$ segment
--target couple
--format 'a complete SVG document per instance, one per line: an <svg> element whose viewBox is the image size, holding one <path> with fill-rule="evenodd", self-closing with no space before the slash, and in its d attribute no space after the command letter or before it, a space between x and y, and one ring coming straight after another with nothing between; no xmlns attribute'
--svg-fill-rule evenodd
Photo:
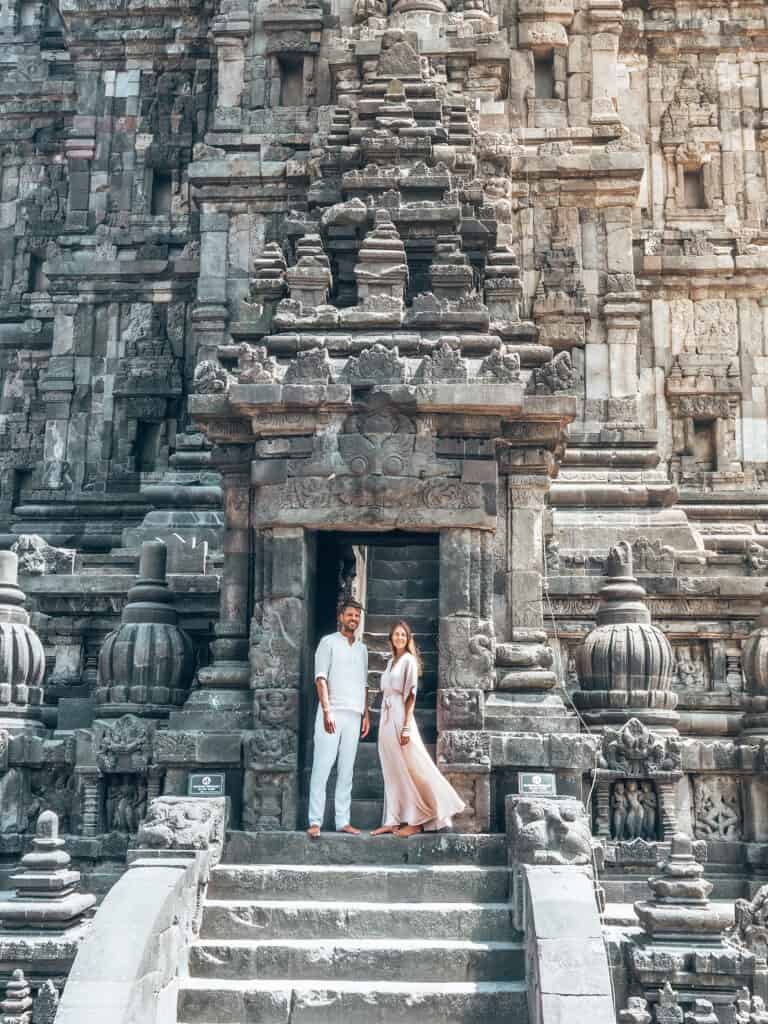
<svg viewBox="0 0 768 1024"><path fill-rule="evenodd" d="M414 717L419 664L411 629L401 620L389 632L391 655L381 679L382 699L378 746L385 786L383 823L372 835L392 833L402 838L424 831L434 831L450 827L452 816L464 810L464 803L432 761L422 741ZM367 702L368 650L356 637L361 618L362 605L349 599L339 610L339 631L324 637L318 646L315 661L315 682L319 700L314 732L314 754L310 787L308 835L318 839L325 813L326 784L334 764L338 763L335 796L335 830L356 836L360 831L350 823L352 778L359 739L368 736L370 724Z"/></svg>

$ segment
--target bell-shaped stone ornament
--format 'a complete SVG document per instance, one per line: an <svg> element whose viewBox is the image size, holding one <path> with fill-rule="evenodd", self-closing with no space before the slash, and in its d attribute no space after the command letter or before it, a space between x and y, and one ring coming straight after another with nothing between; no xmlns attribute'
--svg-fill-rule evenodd
<svg viewBox="0 0 768 1024"><path fill-rule="evenodd" d="M597 625L586 637L576 653L576 666L581 689L574 693L574 701L588 725L616 725L635 717L651 727L674 726L679 718L676 711L677 695L671 688L673 659L671 647L664 633L651 623L650 613L645 602L646 592L633 575L632 548L626 541L611 549L608 561L608 582L600 591L601 605L597 613Z"/></svg>
<svg viewBox="0 0 768 1024"><path fill-rule="evenodd" d="M768 589L762 595L761 610L757 623L744 642L741 655L742 668L746 683L746 694L744 700L745 715L742 734L754 736L764 735L768 738Z"/></svg>
<svg viewBox="0 0 768 1024"><path fill-rule="evenodd" d="M96 697L99 717L122 715L134 711L146 713L155 709L160 716L174 706L181 706L185 700L194 669L194 659L191 639L179 627L177 614L172 604L173 598L166 581L166 546L161 542L145 542L142 546L139 578L129 592L120 627L105 638L99 657Z"/></svg>
<svg viewBox="0 0 768 1024"><path fill-rule="evenodd" d="M43 697L42 685L45 672L45 655L40 639L30 625L29 615L24 608L25 596L17 583L18 561L16 553L3 550L0 554L0 727L11 731L27 727L31 720L39 718Z"/></svg>

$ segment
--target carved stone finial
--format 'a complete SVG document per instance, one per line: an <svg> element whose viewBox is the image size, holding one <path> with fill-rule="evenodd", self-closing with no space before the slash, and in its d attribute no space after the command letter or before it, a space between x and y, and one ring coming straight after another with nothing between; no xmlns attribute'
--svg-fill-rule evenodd
<svg viewBox="0 0 768 1024"><path fill-rule="evenodd" d="M577 650L576 665L581 687L573 699L588 721L603 724L625 721L635 717L650 724L674 724L678 717L676 712L677 694L672 691L673 653L665 634L651 623L645 591L632 574L632 546L624 541L612 548L608 560L608 581L600 591L601 603L596 616L597 624Z"/></svg>
<svg viewBox="0 0 768 1024"><path fill-rule="evenodd" d="M165 577L167 549L162 542L147 541L143 544L138 580L129 592L120 627L105 638L99 660L96 699L101 706L100 714L122 715L134 705L156 705L160 707L183 704L194 668L193 648L189 637L177 626L178 618Z"/></svg>
<svg viewBox="0 0 768 1024"><path fill-rule="evenodd" d="M714 886L703 877L704 867L693 856L693 842L689 836L679 833L672 838L670 856L660 864L660 874L650 878L648 882L652 895L651 900L635 902L635 910L644 930L651 935L673 939L686 936L704 938L719 936L730 920L730 915L717 904L710 904L708 898Z"/></svg>
<svg viewBox="0 0 768 1024"><path fill-rule="evenodd" d="M31 996L31 990L21 969L16 969L7 983L5 991L5 997L0 1003L0 1018L4 1024L31 1024L32 1016L31 1011L33 1004Z"/></svg>
<svg viewBox="0 0 768 1024"><path fill-rule="evenodd" d="M15 898L0 903L0 923L7 929L63 929L76 924L95 903L95 896L79 893L80 872L71 868L71 859L65 848L65 841L59 837L59 821L55 812L48 810L39 815L31 851L21 859L21 870L9 877L16 890Z"/></svg>
<svg viewBox="0 0 768 1024"><path fill-rule="evenodd" d="M15 553L8 551L0 551L0 721L8 719L7 726L12 727L14 719L24 719L38 714L37 708L42 704L43 693L42 686L45 670L45 655L42 644L37 634L29 625L29 616L24 608L25 596L17 582L18 559Z"/></svg>
<svg viewBox="0 0 768 1024"><path fill-rule="evenodd" d="M32 1024L54 1024L59 1002L59 993L52 981L48 978L40 987L34 1001L32 1016Z"/></svg>

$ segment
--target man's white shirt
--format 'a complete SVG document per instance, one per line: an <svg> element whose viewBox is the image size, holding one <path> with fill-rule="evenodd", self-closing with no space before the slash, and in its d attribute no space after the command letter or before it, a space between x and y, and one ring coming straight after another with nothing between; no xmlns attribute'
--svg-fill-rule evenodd
<svg viewBox="0 0 768 1024"><path fill-rule="evenodd" d="M315 679L322 676L327 680L330 704L332 709L353 711L359 714L364 714L368 671L368 654L367 647L357 639L351 645L342 632L338 631L322 638L317 648L315 658Z"/></svg>

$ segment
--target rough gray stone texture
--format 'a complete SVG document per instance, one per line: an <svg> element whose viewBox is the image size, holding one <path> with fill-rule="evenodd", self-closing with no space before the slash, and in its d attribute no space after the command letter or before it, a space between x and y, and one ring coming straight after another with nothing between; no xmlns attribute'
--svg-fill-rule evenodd
<svg viewBox="0 0 768 1024"><path fill-rule="evenodd" d="M151 803L145 834L151 845L134 849L129 868L103 900L88 935L79 950L55 1018L61 1024L108 1018L128 1024L169 1024L175 1022L179 972L184 968L187 948L198 929L201 900L210 870L220 855L223 832L226 827L226 800L205 798L178 800L162 798Z"/></svg>
<svg viewBox="0 0 768 1024"><path fill-rule="evenodd" d="M522 769L555 773L560 794L590 798L591 830L606 848L608 899L631 900L678 829L706 845L719 898L752 898L768 867L768 679L763 622L754 627L768 574L768 360L765 132L768 108L761 11L739 4L714 9L600 0L346 0L154 5L5 0L0 11L0 554L18 551L28 608L7 574L0 600L0 872L26 853L43 811L55 811L77 863L102 879L114 877L157 795L184 797L191 771L223 774L237 828L288 833L302 825L311 751L311 650L350 580L371 598L365 625L376 681L392 617L413 619L426 664L416 715L438 763L467 805L455 826L470 834L506 829L504 802ZM379 823L383 783L369 756L357 778L353 804L358 823ZM143 541L169 546L167 589L142 572L145 600L131 600ZM438 554L431 569L411 550L428 536ZM602 736L588 736L565 691ZM401 530L389 559L375 556Z"/></svg>
<svg viewBox="0 0 768 1024"><path fill-rule="evenodd" d="M587 1020L596 1024L614 1024L615 1018L608 962L595 896L594 882L589 871L567 866L541 866L525 864L519 869L525 892L528 994L531 1024L546 1024L577 1020Z"/></svg>
<svg viewBox="0 0 768 1024"><path fill-rule="evenodd" d="M368 836L353 840L349 846L361 861L339 864L346 837L333 836L316 843L303 836L289 835L279 848L270 834L236 835L226 857L243 856L256 863L221 864L213 870L204 905L200 935L189 951L189 975L179 991L179 1020L184 1022L297 1019L312 1022L339 1020L388 1022L411 1019L414 1014L428 1021L478 1021L495 1017L519 1024L527 1024L524 944L511 919L508 868L498 865L471 865L472 858L487 859L491 848L503 852L496 836L417 836L400 855L413 858L413 866L399 866L385 838L379 866L368 862L382 842ZM299 853L302 863L291 861Z"/></svg>

